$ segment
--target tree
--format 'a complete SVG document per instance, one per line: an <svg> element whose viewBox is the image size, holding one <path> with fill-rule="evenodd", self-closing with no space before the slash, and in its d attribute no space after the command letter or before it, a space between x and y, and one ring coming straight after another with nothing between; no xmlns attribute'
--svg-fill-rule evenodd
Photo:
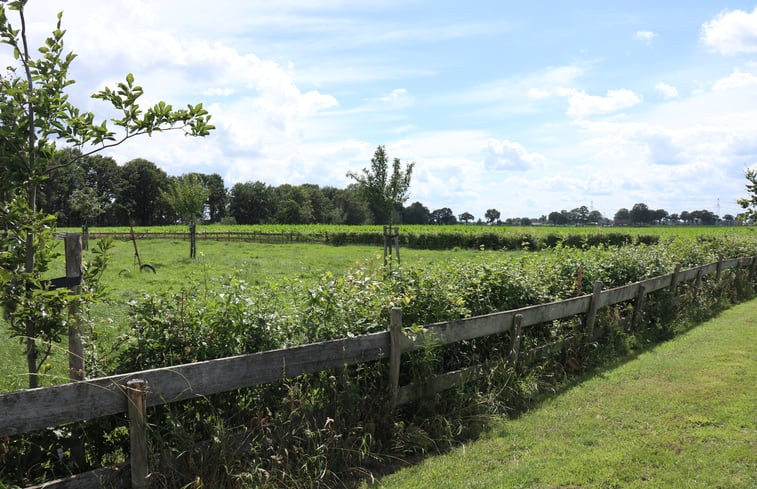
<svg viewBox="0 0 757 489"><path fill-rule="evenodd" d="M161 196L176 213L181 221L189 225L190 233L190 259L196 258L196 227L197 219L202 217L210 191L208 190L200 176L196 174L187 174L171 179L169 186L169 190L161 192Z"/></svg>
<svg viewBox="0 0 757 489"><path fill-rule="evenodd" d="M497 221L499 220L500 216L501 215L499 211L495 209L488 209L485 213L485 218L489 224L493 224Z"/></svg>
<svg viewBox="0 0 757 489"><path fill-rule="evenodd" d="M652 220L652 212L645 203L636 203L629 212L629 218L633 224L651 224Z"/></svg>
<svg viewBox="0 0 757 489"><path fill-rule="evenodd" d="M82 246L84 250L88 249L88 232L89 222L107 210L110 204L103 196L97 194L97 190L91 187L84 187L86 188L77 189L70 195L69 199L71 209L79 214L82 220L82 229L83 235L82 242Z"/></svg>
<svg viewBox="0 0 757 489"><path fill-rule="evenodd" d="M429 224L431 220L431 213L429 209L420 202L416 201L403 210L403 222L407 224Z"/></svg>
<svg viewBox="0 0 757 489"><path fill-rule="evenodd" d="M458 216L458 219L462 222L466 224L471 221L475 219L473 215L468 212L464 212Z"/></svg>
<svg viewBox="0 0 757 489"><path fill-rule="evenodd" d="M414 163L406 164L404 172L401 168L400 158L393 159L392 171L391 176L388 172L388 157L383 145L379 145L371 160L371 169L364 168L360 174L348 171L347 176L355 180L362 194L373 208L375 219L391 226L393 221L393 210L407 200Z"/></svg>
<svg viewBox="0 0 757 489"><path fill-rule="evenodd" d="M615 225L627 225L631 223L630 216L630 211L626 208L621 208L615 213L613 221Z"/></svg>
<svg viewBox="0 0 757 489"><path fill-rule="evenodd" d="M741 214L743 221L753 221L757 219L757 169L747 169L744 173L748 183L745 185L749 195L744 198L738 199L738 204L745 209L745 212Z"/></svg>
<svg viewBox="0 0 757 489"><path fill-rule="evenodd" d="M232 187L230 194L229 213L239 224L259 224L272 222L276 211L276 198L275 189L259 181L254 182L238 183Z"/></svg>
<svg viewBox="0 0 757 489"><path fill-rule="evenodd" d="M141 158L137 158L128 162L121 167L122 179L122 185L116 203L119 209L121 222L128 223L133 220L136 225L147 226L172 222L169 216L171 210L166 201L162 198L162 194L169 190L170 185L168 175L152 162Z"/></svg>
<svg viewBox="0 0 757 489"><path fill-rule="evenodd" d="M597 224L603 221L603 217L600 211L594 210L589 213L588 218L588 222L590 223Z"/></svg>
<svg viewBox="0 0 757 489"><path fill-rule="evenodd" d="M431 217L430 221L434 224L447 225L456 224L457 220L454 214L450 208L445 207L440 209L435 210L431 213Z"/></svg>
<svg viewBox="0 0 757 489"><path fill-rule="evenodd" d="M8 287L14 283L41 283L40 278L48 266L43 251L47 248L50 235L41 231L40 222L48 222L47 217L38 211L38 195L41 184L58 170L69 167L82 158L115 146L134 137L169 130L181 130L192 136L205 136L214 128L209 123L210 116L201 104L178 110L162 101L145 110L137 104L144 90L134 83L134 77L130 74L114 89L106 87L92 97L104 101L120 116L110 120L120 133L111 131L107 121L97 122L93 113L81 111L69 101L66 90L74 81L68 78L68 70L76 55L64 51L64 31L61 26L62 13L58 14L56 27L38 50L40 56L33 58L29 47L24 9L27 1L21 0L0 4L0 41L11 49L17 64L8 68L8 75L0 79L0 124L1 158L5 217L16 214L18 225L10 223L5 238L11 235L23 244L23 272L17 271L2 275L3 304L12 304L18 314L11 322L11 334L25 339L30 388L38 385L38 350L35 338L46 329L50 329L48 336L55 339L55 329L66 323L61 316L51 317L52 309L45 307L45 296L28 287ZM55 142L66 143L80 150L80 154L57 160L61 153ZM20 28L13 27L8 15L11 11L17 14Z"/></svg>
<svg viewBox="0 0 757 489"><path fill-rule="evenodd" d="M228 202L228 193L225 187L223 179L219 174L214 173L210 175L201 175L204 183L209 192L207 201L208 213L208 219L210 223L218 223L226 214Z"/></svg>

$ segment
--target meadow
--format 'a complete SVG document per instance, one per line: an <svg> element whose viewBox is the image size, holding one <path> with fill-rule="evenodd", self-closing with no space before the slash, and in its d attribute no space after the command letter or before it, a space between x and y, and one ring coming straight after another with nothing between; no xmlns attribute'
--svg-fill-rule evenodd
<svg viewBox="0 0 757 489"><path fill-rule="evenodd" d="M657 236L653 239L620 239L622 245L594 244L595 229L566 228L565 238L551 241L546 238L524 239L520 228L508 238L518 251L480 245L475 232L472 246L454 246L444 251L402 247L402 265L384 269L382 247L304 243L276 244L199 240L197 260L190 260L187 240L139 239L139 258L156 272L138 270L131 241L115 241L102 283L109 291L109 301L94 306L86 335L89 375L129 372L386 331L390 306L401 306L408 332L432 322L463 318L590 294L595 280L611 288L670 273L679 264L685 268L757 254L757 236L747 228L641 228L635 236ZM196 476L207 487L339 487L393 461L441 452L480 436L495 418L520 414L563 388L574 377L665 340L737 302L754 296L756 277L742 271L702 277L702 288L682 287L675 302L667 291L649 294L642 307L643 327L633 332L620 326L622 316L630 313L631 306L605 308L599 316L609 337L572 352L560 352L528 368L513 370L500 360L512 342L509 333L426 350L403 359L403 384L482 362L500 362L483 380L393 411L385 409L386 363L380 363L299 377L265 386L232 392L199 402L166 406L151 413L158 452L192 454L194 443L210 439L219 440L213 458L202 454L203 464L185 456L161 473L167 487L189 487ZM117 462L128 441L122 427L110 421L89 426L88 459L97 466ZM3 375L0 392L24 388L23 351L15 340L5 340L0 348ZM581 324L580 317L546 323L530 329L522 342L531 345L572 334ZM65 352L61 346L45 370L44 384L65 382ZM468 231L434 226L427 236L414 229L419 243L456 242L441 233L459 236ZM226 453L240 427L255 434L250 450L230 458ZM23 464L9 459L0 471L0 480L18 478ZM614 240L637 230L600 230ZM61 258L51 265L50 277L63 274ZM35 477L59 475L53 468L43 467ZM7 448L5 454L24 453L23 445ZM561 229L550 228L543 236L555 236ZM84 261L92 259L93 241Z"/></svg>

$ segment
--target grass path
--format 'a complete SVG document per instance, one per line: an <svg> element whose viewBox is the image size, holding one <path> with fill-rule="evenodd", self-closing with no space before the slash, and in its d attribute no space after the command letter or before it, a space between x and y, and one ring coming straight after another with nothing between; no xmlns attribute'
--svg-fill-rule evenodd
<svg viewBox="0 0 757 489"><path fill-rule="evenodd" d="M561 488L757 488L757 299L725 311L716 318L613 369L599 373L515 420L504 420L497 424L486 438L381 479L373 488Z"/></svg>

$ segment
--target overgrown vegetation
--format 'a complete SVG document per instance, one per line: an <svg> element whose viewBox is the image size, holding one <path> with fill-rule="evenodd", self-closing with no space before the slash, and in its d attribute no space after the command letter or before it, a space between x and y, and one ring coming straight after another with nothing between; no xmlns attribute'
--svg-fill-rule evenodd
<svg viewBox="0 0 757 489"><path fill-rule="evenodd" d="M643 312L645 328L629 331L622 326L622 317L631 313L629 306L600 310L600 322L608 332L602 340L587 347L560 351L535 364L513 370L503 360L510 347L509 333L403 355L402 384L419 381L435 373L482 363L489 367L482 379L392 411L388 405L386 363L365 364L296 378L273 384L153 409L150 415L155 474L158 487L298 487L333 487L347 484L398 459L445 450L484 431L492 415L518 413L562 385L569 377L671 335L691 321L707 317L723 306L753 295L756 277L727 270L718 284L709 276L697 295L692 287L682 286L675 305L666 290L648 296ZM270 287L248 283L236 277L197 277L180 290L152 293L133 300L130 311L130 330L124 335L122 350L98 367L103 372L124 372L385 330L388 324L388 306L402 306L405 325L412 327L437 321L471 316L590 293L594 280L602 280L607 288L671 272L677 262L686 267L714 262L720 257L755 255L755 239L744 237L713 237L707 240L665 239L657 244L620 247L599 245L585 250L558 245L552 249L516 255L491 253L485 261L451 260L424 267L406 266L385 277L385 270L372 260L340 274L326 273L313 282L293 280ZM121 421L105 420L88 424L88 460L93 464L117 461L127 449ZM53 453L50 459L30 469L7 455L1 469L5 481L28 480L66 472ZM581 322L573 318L526 329L523 349L575 333ZM9 442L6 454L23 453L26 437ZM49 450L64 443L63 435L47 434L55 439L39 444Z"/></svg>

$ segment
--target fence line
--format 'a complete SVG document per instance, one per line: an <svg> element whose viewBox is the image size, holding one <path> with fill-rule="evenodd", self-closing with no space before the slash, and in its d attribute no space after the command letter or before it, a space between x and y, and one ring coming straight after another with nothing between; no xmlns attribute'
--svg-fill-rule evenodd
<svg viewBox="0 0 757 489"><path fill-rule="evenodd" d="M220 232L203 231L196 233L196 238L207 240L241 242L278 243L329 243L328 234L304 234L296 232L269 233L252 231L232 231ZM190 240L190 232L174 231L159 232L151 231L149 232L135 232L135 237L139 240L149 239ZM132 235L128 232L90 232L89 237L93 239L99 239L108 237L117 240L129 241Z"/></svg>
<svg viewBox="0 0 757 489"><path fill-rule="evenodd" d="M735 268L754 277L757 272L757 256L726 260L684 270L677 266L673 273L615 288L603 290L601 282L596 283L593 293L565 300L473 317L424 325L419 334L405 335L401 326L401 310L392 310L392 322L388 331L270 351L242 355L34 389L27 389L0 395L0 436L16 435L62 424L128 412L134 403L129 400L127 384L138 379L147 387L144 400L146 406L155 406L268 383L305 374L390 358L389 390L393 405L400 405L474 379L486 366L478 365L436 376L428 385L399 386L399 368L401 355L430 345L437 346L502 333L513 330L512 343L508 360L512 365L524 357L538 358L557 348L584 340L591 341L599 334L589 328L599 308L632 300L638 306L647 294L667 288L674 293L679 284L694 280L697 294L703 276L714 273L719 281L724 270ZM520 338L523 329L534 325L585 313L583 338L568 337L532 348L526 352L521 351ZM132 430L132 441L144 435L135 421ZM145 466L135 467L132 457L132 472L147 474ZM53 486L48 483L43 487L95 487L86 485L68 486L63 485ZM142 480L132 480L132 487L141 487ZM635 310L631 326L638 320ZM87 475L76 476L81 483Z"/></svg>

